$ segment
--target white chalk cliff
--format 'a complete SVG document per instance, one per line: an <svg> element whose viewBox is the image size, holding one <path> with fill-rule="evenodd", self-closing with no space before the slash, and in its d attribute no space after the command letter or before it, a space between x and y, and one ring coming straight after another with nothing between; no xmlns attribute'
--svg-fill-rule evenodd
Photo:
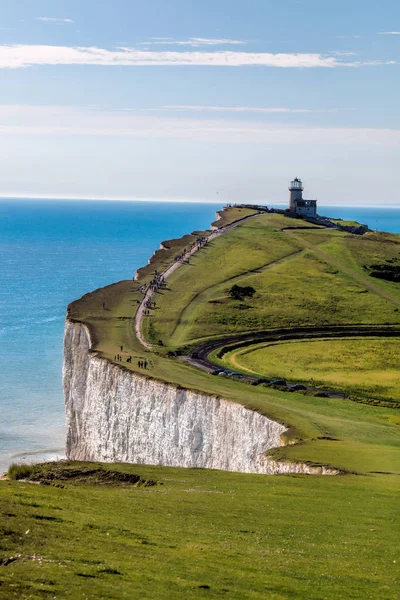
<svg viewBox="0 0 400 600"><path fill-rule="evenodd" d="M306 464L275 461L264 455L267 450L282 445L281 434L286 430L284 426L238 404L205 394L183 389L141 376L111 363L90 351L91 343L89 331L85 325L67 320L65 329L63 379L66 409L67 431L66 451L68 459L109 462L123 462L183 467L199 467L241 472L274 474L281 473L336 474L336 470Z"/></svg>

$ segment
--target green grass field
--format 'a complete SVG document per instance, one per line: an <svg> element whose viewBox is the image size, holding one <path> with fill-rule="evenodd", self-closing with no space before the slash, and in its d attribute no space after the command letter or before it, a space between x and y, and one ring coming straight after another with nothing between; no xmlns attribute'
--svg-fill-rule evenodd
<svg viewBox="0 0 400 600"><path fill-rule="evenodd" d="M275 379L287 378L294 382L311 384L321 388L342 391L348 394L355 394L371 398L394 400L400 398L400 338L379 339L361 338L347 339L321 339L310 341L294 341L260 344L233 351L224 356L224 363L245 372Z"/></svg>
<svg viewBox="0 0 400 600"><path fill-rule="evenodd" d="M201 470L121 465L105 466L107 470L136 474L145 480L155 480L158 485L147 487L121 483L99 484L89 478L86 484L63 476L63 471L94 468L98 465L73 463L62 468L56 465L50 468L55 475L46 486L14 481L0 483L0 597L5 599L48 598L141 598L156 599L196 598L263 599L280 600L289 598L328 599L346 598L397 599L399 564L396 524L398 520L398 478L386 475L330 477L284 476L269 477Z"/></svg>
<svg viewBox="0 0 400 600"><path fill-rule="evenodd" d="M352 220L332 219L330 219L331 222L335 224L340 225L347 227L355 227L360 226L360 223L356 221Z"/></svg>
<svg viewBox="0 0 400 600"><path fill-rule="evenodd" d="M156 268L164 268L191 239L174 240L166 251L158 253L137 282L123 281L89 294L69 306L69 318L88 325L97 354L112 362L123 344L124 367L145 376L230 399L287 425L283 440L291 443L270 452L275 459L332 465L348 473L337 477L251 475L202 470L130 465L102 466L109 473L99 476L99 465L72 463L38 468L48 485L17 481L0 481L0 598L207 598L329 599L345 598L393 599L398 597L398 502L400 466L400 417L395 407L366 405L346 399L289 393L207 374L179 360L168 358L168 351L191 347L201 340L231 334L302 325L400 325L400 285L369 277L370 264L393 264L397 260L400 236L374 233L359 236L313 227L302 229L304 222L267 214L244 223L210 243L168 279L168 288L156 294L157 307L144 321L144 333L155 349L146 351L136 338L134 324L142 280L149 278ZM376 384L382 397L399 400L398 340L347 339L308 341L244 349L235 353L241 367L293 379L319 378L322 383L369 393ZM241 300L229 298L229 289L234 285L255 287L254 297ZM126 482L114 473L129 473L158 483L150 486ZM226 223L238 220L237 208L223 213ZM136 362L146 357L150 368L144 372Z"/></svg>
<svg viewBox="0 0 400 600"><path fill-rule="evenodd" d="M248 208L232 207L231 208L222 210L217 213L218 217L217 220L212 223L212 226L219 228L224 227L244 218L252 215L257 214L257 211Z"/></svg>

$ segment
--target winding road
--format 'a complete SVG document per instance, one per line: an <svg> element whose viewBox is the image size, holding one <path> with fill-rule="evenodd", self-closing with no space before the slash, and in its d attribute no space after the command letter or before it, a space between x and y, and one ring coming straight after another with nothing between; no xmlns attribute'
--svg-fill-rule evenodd
<svg viewBox="0 0 400 600"><path fill-rule="evenodd" d="M246 346L252 343L257 344L267 342L271 342L295 340L307 340L325 338L362 337L400 337L400 328L380 326L368 326L358 325L344 326L306 327L286 328L253 332L228 336L225 337L207 341L195 348L188 357L181 356L180 359L209 372L221 367L209 359L209 354L217 349L227 347L231 350Z"/></svg>

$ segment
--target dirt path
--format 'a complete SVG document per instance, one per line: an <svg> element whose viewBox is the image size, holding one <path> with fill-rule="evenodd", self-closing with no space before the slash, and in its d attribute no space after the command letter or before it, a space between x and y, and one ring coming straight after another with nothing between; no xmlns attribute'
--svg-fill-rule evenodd
<svg viewBox="0 0 400 600"><path fill-rule="evenodd" d="M352 277L354 279L380 296L390 301L400 307L400 299L382 289L378 286L349 268L344 266L326 253L315 245L303 239L295 234L293 230L286 229L283 230L285 234L301 243L314 252L326 261L333 265L341 271Z"/></svg>
<svg viewBox="0 0 400 600"><path fill-rule="evenodd" d="M150 349L153 347L144 338L142 331L142 326L146 303L150 300L155 292L148 287L138 309L135 318L135 329L136 337L145 348ZM264 213L259 213L244 218L231 224L214 231L207 238L208 242L212 241L218 237L230 231L244 222L258 217ZM199 250L203 246L197 244L184 255L182 260L178 262L175 262L162 273L162 275L165 280L183 263Z"/></svg>
<svg viewBox="0 0 400 600"><path fill-rule="evenodd" d="M237 360L237 353L235 352L233 353L232 353L230 357L230 361L237 369L241 370L253 375L257 375L257 372L241 365Z"/></svg>

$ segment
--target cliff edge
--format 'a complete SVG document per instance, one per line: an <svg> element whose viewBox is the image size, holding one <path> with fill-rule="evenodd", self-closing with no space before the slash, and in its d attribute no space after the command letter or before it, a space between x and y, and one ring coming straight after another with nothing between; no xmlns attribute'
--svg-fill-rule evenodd
<svg viewBox="0 0 400 600"><path fill-rule="evenodd" d="M265 455L266 451L282 445L281 434L287 430L284 426L237 403L177 387L141 376L111 363L92 352L89 330L84 324L72 322L67 318L65 329L63 379L66 409L67 431L66 454L72 460L137 463L181 467L209 468L240 472L273 474L278 473L334 474L338 472L324 467L298 463L277 462Z"/></svg>

